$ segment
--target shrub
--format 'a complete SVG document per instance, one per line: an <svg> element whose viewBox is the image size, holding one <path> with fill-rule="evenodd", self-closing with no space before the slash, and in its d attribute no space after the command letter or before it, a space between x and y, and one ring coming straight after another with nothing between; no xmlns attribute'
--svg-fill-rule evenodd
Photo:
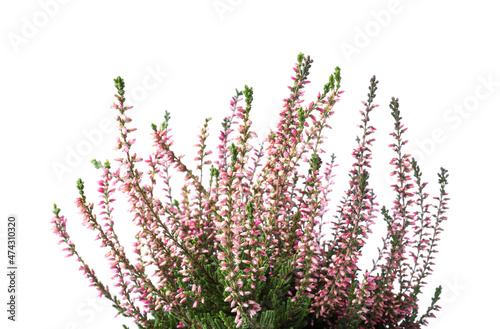
<svg viewBox="0 0 500 329"><path fill-rule="evenodd" d="M448 174L443 167L438 175L441 189L435 203L430 202L418 163L402 150L406 143L398 99L392 98L389 106L394 122L394 157L390 162L398 182L391 186L396 193L392 208L378 208L374 191L369 184L374 128L369 123L378 82L374 76L370 81L368 97L361 111L361 134L352 153L355 159L349 174L349 185L335 216L325 215L333 181L334 155L326 162L322 155L323 134L340 96L340 68L336 69L314 101L304 107L302 98L312 61L308 55L299 54L289 95L280 114L280 122L258 148L249 143L256 135L251 129L250 111L252 107L253 89L246 86L232 98L230 115L223 120L217 159L213 163L209 158L212 152L206 149L210 117L206 119L199 138L196 170L189 169L172 149L173 140L170 134L170 115L167 111L161 125L152 124L155 151L145 161L132 152L134 141L129 136L135 129L128 126L131 120L126 114L132 108L125 106L125 83L119 76L115 81L118 103L112 105L118 112L119 136L116 147L124 153L115 169L108 162L92 161L102 173L98 191L102 199L98 204L99 211L85 197L83 180L76 182L79 193L76 203L83 216L83 223L96 233L107 253L120 298L110 290L80 256L66 229L66 219L54 204L53 229L67 246L68 256L75 256L92 285L124 316L133 318L138 328L420 328L440 308L437 304L441 290L438 286L428 309L419 317L418 297L430 273L448 200L445 190ZM114 230L113 205L117 192L122 192L128 199L132 220L138 227L134 245L135 260L128 257ZM387 233L371 269L363 270L356 265L379 211L387 226ZM186 181L176 200L172 191L171 176L174 170L182 174ZM332 239L324 241L322 229L330 224Z"/></svg>

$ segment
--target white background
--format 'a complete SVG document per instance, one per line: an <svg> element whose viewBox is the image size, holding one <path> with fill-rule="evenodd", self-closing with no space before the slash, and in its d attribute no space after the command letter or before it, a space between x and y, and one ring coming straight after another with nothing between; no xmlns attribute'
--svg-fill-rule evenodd
<svg viewBox="0 0 500 329"><path fill-rule="evenodd" d="M247 84L254 88L253 119L257 133L273 126L288 91L297 54L302 51L314 59L305 101L313 100L337 65L342 69L342 88L345 92L332 119L326 149L337 154L339 164L331 208L335 209L341 194L347 187L347 173L353 160L350 154L358 131L360 100L365 100L370 77L375 74L380 82L376 102L381 105L372 114L372 124L378 127L371 184L379 194L379 203L391 206L392 195L388 178L392 121L388 105L392 96L399 97L404 124L410 128L405 135L410 141L406 150L418 158L432 197L437 193L437 173L442 165L450 171L450 209L433 270L421 302L423 308L427 306L435 286L443 285L442 309L430 323L429 328L498 328L498 233L500 228L498 210L498 131L500 91L500 59L498 11L493 1L247 1L243 0L163 1L30 0L1 2L0 121L0 169L1 263L6 267L6 221L8 214L18 215L18 322L6 322L6 275L0 275L1 328L81 329L86 328L121 328L121 323L132 323L120 317L114 319L115 311L106 301L97 299L74 259L65 257L56 235L51 232L52 205L55 201L68 219L69 232L87 262L106 278L105 250L98 247L93 234L80 225L81 219L73 202L77 196L76 179L82 177L90 198L94 197L99 174L90 163L90 159L111 160L116 132L113 119L114 77L123 76L130 101L137 106L130 112L138 141L136 151L145 157L150 150L150 123L161 123L165 109L171 111L175 148L189 159L195 156L196 137L205 117L211 116L211 144L216 142L222 118L227 115L234 90ZM373 253L379 243L378 237L368 246ZM123 230L126 241L136 230ZM116 222L129 222L126 212ZM384 230L380 219L377 229Z"/></svg>

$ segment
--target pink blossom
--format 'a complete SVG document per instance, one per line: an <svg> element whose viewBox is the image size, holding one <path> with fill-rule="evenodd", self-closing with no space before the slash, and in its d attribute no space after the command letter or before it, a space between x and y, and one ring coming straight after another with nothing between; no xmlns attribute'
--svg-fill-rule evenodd
<svg viewBox="0 0 500 329"><path fill-rule="evenodd" d="M100 201L95 204L86 199L82 180L77 181L79 196L74 203L83 217L82 224L92 231L106 250L102 253L109 263L114 286L120 298L101 282L79 254L66 229L66 219L54 204L53 230L68 257L76 256L80 269L99 294L112 301L120 312L147 326L147 313L154 310L174 312L179 321L178 327L204 328L191 315L214 305L205 305L205 297L220 292L218 304L226 303L236 326L257 327L256 315L271 310L269 300L261 300L269 286L291 280L280 292L287 305L284 311L301 307L306 299L311 300L306 323L336 329L340 324L355 321L370 329L384 327L403 328L402 322L418 310L418 296L431 269L447 207L447 172L443 168L439 175L440 193L431 204L417 163L403 150L407 142L403 136L407 129L401 122L398 100L393 98L389 106L395 121L391 147L396 155L388 161L396 180L392 186L395 198L389 209L379 206L375 192L370 184L373 139L376 129L370 125L370 117L377 105L373 103L378 82L374 76L370 82L368 100L362 102L360 132L349 173L348 186L335 213L329 213L328 204L334 181L334 155L329 162L324 155L325 131L331 128L330 120L340 99L340 68L336 70L321 92L306 106L303 98L311 59L300 54L287 98L279 115L279 121L259 148L252 140L255 136L250 118L253 96L252 87L237 92L229 104L230 114L224 120L218 138L217 155L208 150L208 117L198 136L193 167L174 151L168 111L161 125L152 125L153 153L143 158L134 153L136 140L128 136L137 129L129 126L133 119L123 113L133 107L124 105L124 81L120 78L115 79L118 103L111 106L118 111L118 137L115 148L124 154L112 165L95 163L102 170L97 189ZM127 221L126 216L113 216L119 195L128 202L131 222L138 226L133 247L136 256L132 264L126 246L121 245L115 230L115 221ZM375 221L385 221L387 231L371 269L361 269L360 260ZM440 309L434 299L420 323L404 324L404 329L417 329ZM178 172L180 187L177 191L170 179ZM334 238L322 242L327 227Z"/></svg>

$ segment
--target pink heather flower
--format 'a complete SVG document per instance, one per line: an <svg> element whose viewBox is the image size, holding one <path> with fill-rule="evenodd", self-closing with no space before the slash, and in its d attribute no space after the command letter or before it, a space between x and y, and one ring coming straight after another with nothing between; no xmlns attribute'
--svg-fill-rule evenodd
<svg viewBox="0 0 500 329"><path fill-rule="evenodd" d="M217 155L207 149L210 117L206 119L195 145L194 166L188 166L184 156L173 151L169 112L160 126L152 125L153 153L143 158L133 152L136 142L130 135L137 129L129 126L132 120L125 112L132 106L125 106L123 78L115 79L118 102L110 106L117 111L118 133L115 149L124 153L112 164L93 161L94 165L102 170L97 189L100 200L96 205L87 199L81 179L77 184L80 195L74 203L83 216L82 224L93 231L109 263L113 292L101 282L79 254L66 229L66 219L54 204L53 230L68 257L75 256L83 273L102 296L112 301L121 314L148 328L152 316L171 311L179 321L177 328L187 327L201 329L210 324L197 322L195 315L218 312L215 307L223 304L230 309L236 326L259 327L262 314L275 310L268 293L273 291L286 305L280 312L298 311L304 313L303 322L319 328L342 328L351 322L363 329L390 328L419 329L438 310L439 288L426 312L417 320L410 320L418 310L417 300L431 269L447 207L447 171L443 168L439 174L440 194L431 205L417 162L404 152L406 127L401 122L398 100L393 98L389 106L395 121L391 147L396 155L390 161L395 182L392 186L395 198L390 208L380 208L370 182L374 127L370 126L370 116L377 105L373 103L378 82L374 76L370 82L368 100L362 102L360 133L352 153L353 161L349 174L348 187L335 213L329 213L328 203L334 180L334 155L329 162L324 157L325 134L340 98L340 72L338 68L312 102L304 103L304 89L312 60L300 53L296 65L289 96L285 98L278 124L257 148L250 115L254 91L247 86L232 98L229 105L230 113L224 120L218 138ZM122 195L129 205L130 219L138 227L132 249L135 254L133 262L115 231L115 221L127 219L122 216L113 217L117 198ZM388 228L371 269L361 271L359 261L373 225L383 220ZM325 228L330 230L333 239L324 242ZM181 186L175 190L173 180Z"/></svg>

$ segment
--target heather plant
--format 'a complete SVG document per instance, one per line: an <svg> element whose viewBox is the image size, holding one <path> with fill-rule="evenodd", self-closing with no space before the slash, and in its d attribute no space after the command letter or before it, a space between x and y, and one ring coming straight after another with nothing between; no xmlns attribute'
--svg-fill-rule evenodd
<svg viewBox="0 0 500 329"><path fill-rule="evenodd" d="M419 314L418 297L426 283L424 279L431 273L448 199L445 189L448 175L444 168L438 174L440 190L435 202L430 202L419 166L404 149L406 143L398 99L392 98L388 107L394 120L393 142L390 146L396 155L390 161L396 181L392 186L395 197L390 209L377 205L375 192L369 183L375 128L369 125L378 83L373 76L361 113L360 136L352 153L354 160L349 176L349 185L335 215L329 215L327 206L333 182L334 154L327 160L323 154L324 133L342 93L340 70L338 66L315 100L304 106L303 96L312 60L299 53L289 97L285 99L279 122L260 146L251 144L256 135L251 129L250 113L253 99L253 89L247 86L232 97L230 115L223 120L216 159L212 160L207 145L209 118L205 120L197 145L196 169L189 168L173 150L170 113L166 112L161 125L152 124L153 153L144 160L132 151L135 140L129 136L136 129L129 127L131 107L125 105L125 84L122 78L115 79L118 102L111 106L118 111L119 138L116 145L123 155L113 167L109 161L91 161L102 172L98 190L101 197L97 207L86 198L82 179L77 182L79 196L75 202L83 216L83 224L95 232L107 254L118 295L101 280L79 254L66 229L66 219L54 204L53 226L69 256L76 257L82 271L101 296L109 298L120 315L133 318L139 328L349 328L422 328L437 310L441 287L437 288L428 308ZM126 254L116 234L113 206L119 191L127 198L131 219L138 227L133 246L135 257ZM372 226L378 217L387 225L387 232L370 269L360 269L358 263ZM175 195L171 180L174 170L186 179L182 189ZM325 240L325 227L330 229L331 239Z"/></svg>

